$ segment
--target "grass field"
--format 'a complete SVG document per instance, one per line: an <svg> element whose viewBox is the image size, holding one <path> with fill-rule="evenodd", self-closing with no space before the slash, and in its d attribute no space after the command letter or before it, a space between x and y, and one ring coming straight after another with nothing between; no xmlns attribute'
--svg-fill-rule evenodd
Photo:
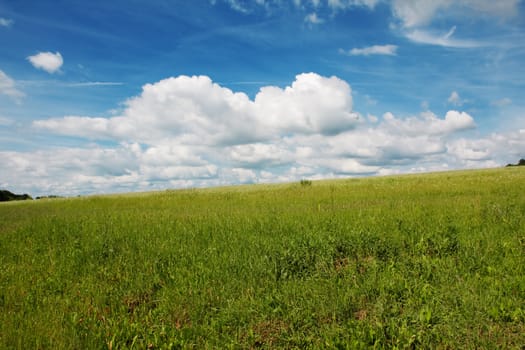
<svg viewBox="0 0 525 350"><path fill-rule="evenodd" d="M193 348L197 349L300 348L439 348L444 349L509 348L522 349L525 344L525 167L499 169L273 185L263 185L4 203L0 205L0 349L138 349Z"/></svg>

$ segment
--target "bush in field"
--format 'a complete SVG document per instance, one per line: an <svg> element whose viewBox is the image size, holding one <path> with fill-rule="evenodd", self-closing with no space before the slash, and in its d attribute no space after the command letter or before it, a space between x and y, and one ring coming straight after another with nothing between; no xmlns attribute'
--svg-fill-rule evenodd
<svg viewBox="0 0 525 350"><path fill-rule="evenodd" d="M310 186L312 185L312 181L307 179L301 179L300 181L300 185L303 186Z"/></svg>

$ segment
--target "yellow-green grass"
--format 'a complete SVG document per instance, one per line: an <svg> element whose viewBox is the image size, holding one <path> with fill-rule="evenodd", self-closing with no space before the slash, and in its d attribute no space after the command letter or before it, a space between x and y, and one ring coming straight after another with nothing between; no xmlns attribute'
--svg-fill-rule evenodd
<svg viewBox="0 0 525 350"><path fill-rule="evenodd" d="M34 349L203 348L231 349L262 348L468 348L521 348L525 343L525 168L511 168L372 178L233 187L3 203L0 208L0 348Z"/></svg>

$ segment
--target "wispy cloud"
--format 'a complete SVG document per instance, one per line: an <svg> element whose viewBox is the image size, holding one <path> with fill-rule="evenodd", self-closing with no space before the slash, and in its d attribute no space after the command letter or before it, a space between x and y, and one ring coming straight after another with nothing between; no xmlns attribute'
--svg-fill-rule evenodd
<svg viewBox="0 0 525 350"><path fill-rule="evenodd" d="M453 91L447 100L449 104L451 104L455 106L460 106L464 103L463 102L458 93L456 92L458 91Z"/></svg>
<svg viewBox="0 0 525 350"><path fill-rule="evenodd" d="M0 17L0 27L10 27L14 22L13 20Z"/></svg>
<svg viewBox="0 0 525 350"><path fill-rule="evenodd" d="M475 48L487 45L478 41L458 39L451 37L455 34L456 27L454 26L446 33L441 35L434 32L429 31L421 29L409 30L404 33L407 38L415 43L431 45L454 48Z"/></svg>
<svg viewBox="0 0 525 350"><path fill-rule="evenodd" d="M509 98L503 98L498 100L492 101L491 105L499 107L504 107L512 104L512 100Z"/></svg>
<svg viewBox="0 0 525 350"><path fill-rule="evenodd" d="M27 58L34 67L38 69L41 69L51 74L57 72L63 64L63 60L62 56L59 51L55 53L49 52L41 52L35 55L27 57Z"/></svg>
<svg viewBox="0 0 525 350"><path fill-rule="evenodd" d="M0 71L0 94L6 95L7 96L13 99L16 103L20 103L22 98L26 95L21 91L16 88L16 86L15 81L1 70Z"/></svg>
<svg viewBox="0 0 525 350"><path fill-rule="evenodd" d="M487 16L504 18L512 16L518 13L519 0L458 0L454 1L448 0L421 0L417 1L411 0L392 0L392 11L405 28L412 28L421 27L429 24L438 15L449 15L460 9L468 9L471 16Z"/></svg>
<svg viewBox="0 0 525 350"><path fill-rule="evenodd" d="M318 17L316 13L312 13L308 15L306 15L304 20L305 22L310 24L312 25L317 24L321 24L325 21L324 20Z"/></svg>
<svg viewBox="0 0 525 350"><path fill-rule="evenodd" d="M464 14L468 10L468 16L474 21L504 21L516 15L520 12L519 6L520 0L459 0L455 1L447 0L422 0L418 1L408 0L393 0L391 4L392 13L398 21L391 27L400 30L401 35L415 43L453 48L472 48L488 46L487 42L459 38L455 37L457 27L453 25L447 33L439 33L432 25L438 17L441 22L451 21L469 26L470 22L465 21L461 22L461 18L465 18Z"/></svg>
<svg viewBox="0 0 525 350"><path fill-rule="evenodd" d="M340 50L341 53L346 54L352 56L358 56L381 55L388 55L393 56L397 54L397 45L374 45L369 47L359 48L354 48L350 50L346 51L344 50Z"/></svg>
<svg viewBox="0 0 525 350"><path fill-rule="evenodd" d="M238 0L226 0L226 2L230 5L232 9L243 13L247 13L248 11L244 6L240 4Z"/></svg>
<svg viewBox="0 0 525 350"><path fill-rule="evenodd" d="M284 0L253 0L249 1L241 0L210 0L210 4L214 5L221 1L229 5L231 9L243 13L250 13L258 8L262 8L268 11L270 11L281 8L282 9L290 5L291 5L296 9L304 10L306 8L324 8L332 10L333 12L346 10L357 7L366 7L373 10L380 0Z"/></svg>
<svg viewBox="0 0 525 350"><path fill-rule="evenodd" d="M367 7L371 9L372 9L378 4L379 0L327 0L327 6L335 10L342 9L347 9L353 7Z"/></svg>
<svg viewBox="0 0 525 350"><path fill-rule="evenodd" d="M77 83L68 83L65 85L72 87L83 87L102 86L120 86L125 84L121 82L79 82Z"/></svg>
<svg viewBox="0 0 525 350"><path fill-rule="evenodd" d="M0 126L8 126L13 124L15 122L12 119L0 116Z"/></svg>

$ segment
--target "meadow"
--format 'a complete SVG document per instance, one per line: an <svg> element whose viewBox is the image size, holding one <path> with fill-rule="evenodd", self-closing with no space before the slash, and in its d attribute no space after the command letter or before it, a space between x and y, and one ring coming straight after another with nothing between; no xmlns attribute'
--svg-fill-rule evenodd
<svg viewBox="0 0 525 350"><path fill-rule="evenodd" d="M525 167L384 177L201 189L2 203L0 209L0 349L248 349L252 348L321 349L410 349L419 348L454 349L522 349L525 344Z"/></svg>

